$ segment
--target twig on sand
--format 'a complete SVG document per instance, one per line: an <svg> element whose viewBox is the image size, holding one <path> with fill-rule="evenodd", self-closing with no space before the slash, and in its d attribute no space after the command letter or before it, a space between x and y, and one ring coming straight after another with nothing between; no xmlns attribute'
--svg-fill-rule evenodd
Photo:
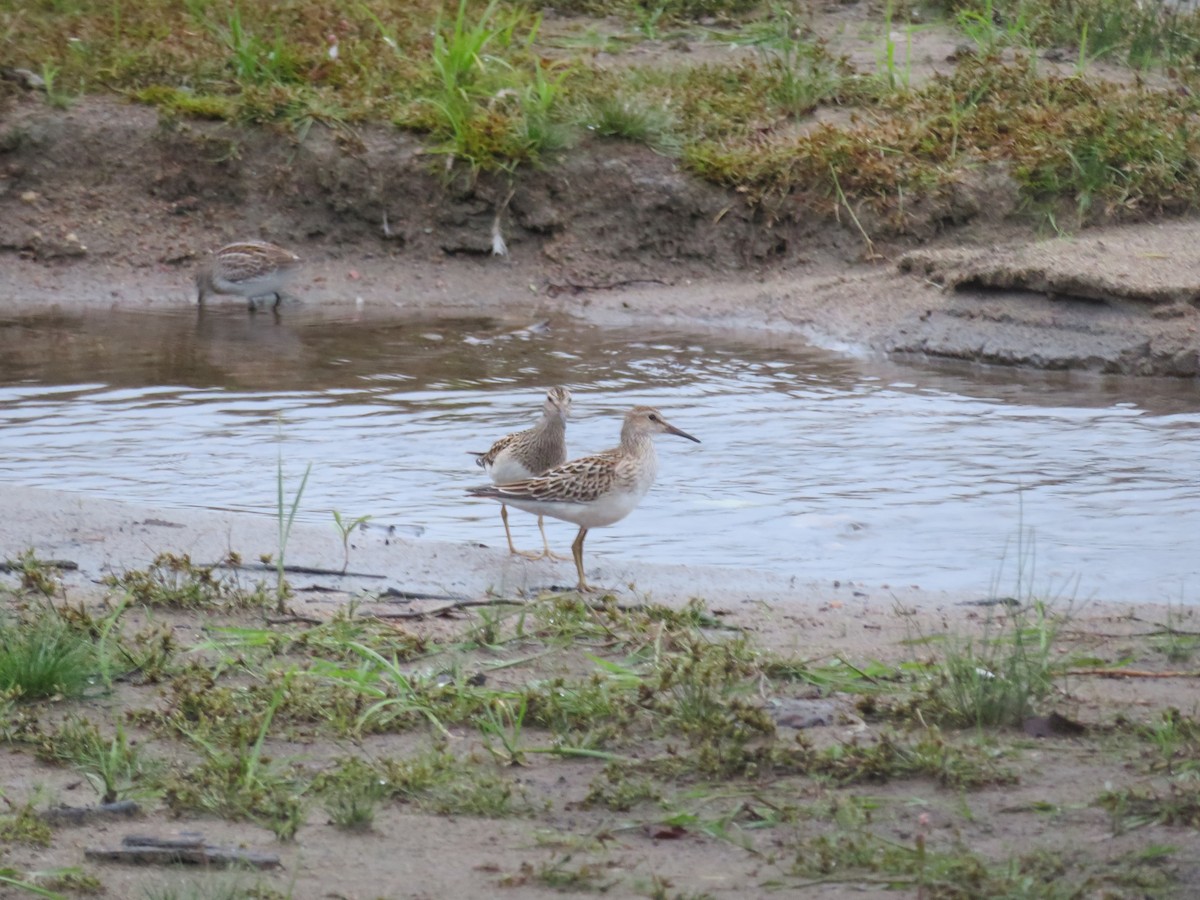
<svg viewBox="0 0 1200 900"><path fill-rule="evenodd" d="M268 625L279 625L297 623L309 624L314 626L318 626L326 624L325 620L317 617L312 617L294 613L273 617L268 616L265 620Z"/></svg>
<svg viewBox="0 0 1200 900"><path fill-rule="evenodd" d="M193 832L183 832L172 838L143 835L128 835L124 837L119 848L89 848L85 850L85 858L145 865L169 865L181 863L199 865L246 865L261 869L274 868L280 866L280 857L275 854L205 844L202 834Z"/></svg>
<svg viewBox="0 0 1200 900"><path fill-rule="evenodd" d="M37 560L37 565L42 567L70 571L75 571L79 569L78 563L68 560L49 559L51 560ZM0 561L0 572L7 573L25 570L25 565L8 561Z"/></svg>
<svg viewBox="0 0 1200 900"><path fill-rule="evenodd" d="M331 569L294 565L286 565L282 567L285 573L379 579L385 579L387 575L369 573L349 572L338 569ZM203 567L207 568L223 568L250 571L266 571L273 572L277 571L278 566L261 563L231 563L226 560Z"/></svg>
<svg viewBox="0 0 1200 900"><path fill-rule="evenodd" d="M1070 669L1064 674L1073 675L1091 675L1112 678L1195 678L1200 677L1200 670L1186 671L1167 671L1163 672L1142 670L1128 669L1085 668L1083 669Z"/></svg>
<svg viewBox="0 0 1200 900"><path fill-rule="evenodd" d="M415 600L434 600L455 601L468 599L460 596L441 594L433 594L392 588L388 588L378 594L378 598L405 602Z"/></svg>
<svg viewBox="0 0 1200 900"><path fill-rule="evenodd" d="M527 605L527 601L512 599L505 599L498 598L483 600L459 599L438 606L422 610L409 610L393 612L378 612L364 613L363 616L381 619L420 619L442 615L455 610L476 607L513 606L522 606Z"/></svg>
<svg viewBox="0 0 1200 900"><path fill-rule="evenodd" d="M140 811L140 806L136 801L125 800L82 807L76 807L63 805L53 806L41 813L41 818L53 825L81 825L99 819L111 817L129 817L137 815Z"/></svg>

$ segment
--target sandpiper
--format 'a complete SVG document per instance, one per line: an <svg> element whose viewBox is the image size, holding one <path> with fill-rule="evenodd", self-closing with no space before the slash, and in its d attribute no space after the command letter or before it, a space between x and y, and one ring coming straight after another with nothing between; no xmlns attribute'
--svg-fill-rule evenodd
<svg viewBox="0 0 1200 900"><path fill-rule="evenodd" d="M201 265L195 277L199 304L203 304L209 294L234 294L247 298L251 309L255 308L255 299L274 295L277 308L282 298L282 289L302 261L297 255L272 243L261 241L244 241L227 245L216 251L211 258Z"/></svg>
<svg viewBox="0 0 1200 900"><path fill-rule="evenodd" d="M477 464L483 468L497 485L529 479L566 460L565 428L572 402L570 391L564 387L554 387L548 391L543 404L543 417L533 428L503 436L485 453L474 452ZM543 516L538 514L538 525L543 538L544 550L540 553L529 551L518 551L514 546L509 529L506 506L502 503L501 512L510 551L534 560L546 557L561 559L550 551L544 528Z"/></svg>
<svg viewBox="0 0 1200 900"><path fill-rule="evenodd" d="M652 436L659 433L672 434L700 443L698 439L668 423L659 411L651 407L637 406L626 414L618 447L590 456L575 459L549 469L538 476L513 483L478 487L468 490L469 495L495 500L540 515L547 515L577 524L580 528L572 547L581 592L592 590L586 582L582 558L584 541L589 529L613 524L626 516L634 509L653 483L657 472L657 461Z"/></svg>

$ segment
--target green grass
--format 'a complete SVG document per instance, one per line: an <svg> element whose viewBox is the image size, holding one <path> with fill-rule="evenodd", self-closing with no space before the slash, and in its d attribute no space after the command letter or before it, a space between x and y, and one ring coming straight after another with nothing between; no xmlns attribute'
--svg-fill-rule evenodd
<svg viewBox="0 0 1200 900"><path fill-rule="evenodd" d="M852 210L865 237L908 234L961 217L961 189L982 166L1008 173L1033 220L1068 227L1177 213L1200 205L1196 89L1200 63L1200 15L1129 0L974 0L948 3L945 15L981 52L940 77L917 83L910 46L917 33L902 2L883 6L871 27L879 36L876 63L860 69L805 31L805 18L789 4L758 6L739 0L667 0L646 6L629 0L581 0L556 9L622 17L625 33L604 37L603 48L616 51L674 33L681 24L689 40L720 40L755 49L719 63L599 67L590 63L597 39L545 41L538 5L416 2L397 7L373 0L334 11L307 0L281 5L79 1L41 6L1 21L0 42L12 63L50 74L47 101L61 105L87 93L117 91L158 107L164 115L272 124L302 137L316 123L393 125L424 133L449 170L516 172L549 163L589 135L629 139L682 159L692 174L730 187L772 216L790 215L795 204L830 218ZM1166 72L1166 80L1082 78L1097 60ZM1058 74L1038 63L1038 50L1066 47L1078 57L1075 73ZM838 122L813 127L812 114L823 107L850 112ZM695 25L712 16L724 27Z"/></svg>
<svg viewBox="0 0 1200 900"><path fill-rule="evenodd" d="M36 605L22 615L16 616L0 611L0 695L7 694L29 701L57 697L77 697L83 694L97 681L102 665L98 650L88 635L72 627L52 605Z"/></svg>
<svg viewBox="0 0 1200 900"><path fill-rule="evenodd" d="M244 873L225 874L218 873L204 876L198 884L194 883L183 886L172 883L166 883L145 888L135 900L248 900L288 900L293 893L278 891Z"/></svg>
<svg viewBox="0 0 1200 900"><path fill-rule="evenodd" d="M194 563L188 554L159 553L145 570L129 570L119 575L106 576L105 583L126 593L130 601L149 607L162 607L182 609L210 609L216 607L246 608L261 607L269 602L262 584L246 590L233 574L222 574L219 565L202 565ZM236 556L222 561L234 569L241 562Z"/></svg>
<svg viewBox="0 0 1200 900"><path fill-rule="evenodd" d="M357 604L324 622L262 622L262 607L230 602L143 604L132 602L131 584L118 581L103 615L71 606L52 614L63 627L109 649L112 693L105 705L0 696L1 736L19 766L46 761L82 772L102 798L145 797L150 815L202 815L261 824L283 841L299 838L317 814L340 830L389 832L398 814L503 819L523 840L495 883L686 897L696 884L669 884L611 866L609 854L632 834L653 836L655 846L679 838L756 869L765 887L785 894L836 881L858 890L884 885L937 897L1169 896L1175 869L1172 850L1135 840L1119 871L1086 846L1073 853L1006 855L988 831L993 812L1004 806L1005 818L1062 816L1074 801L1050 791L1044 803L1005 808L1007 786L1044 779L1039 760L1070 752L1096 782L1095 801L1117 833L1195 826L1196 722L1187 714L1168 710L1148 724L1090 729L1075 740L1036 745L1008 727L1028 710L1039 711L1068 664L1062 620L1034 601L987 624L890 649L891 663L833 655L809 661L768 651L760 634L732 626L697 600L679 609L554 593L529 602L503 601L457 618L397 623L365 617ZM837 704L840 718L829 728L798 731L775 724L776 701L817 695ZM0 807L0 842L53 841L31 798L15 798ZM185 646L164 646L164 634L192 635L199 607L205 631Z"/></svg>
<svg viewBox="0 0 1200 900"><path fill-rule="evenodd" d="M1179 6L1139 3L1134 0L969 0L953 4L956 21L985 53L1006 48L1068 48L1090 59L1122 63L1137 69L1165 66L1194 68L1200 60L1200 16Z"/></svg>
<svg viewBox="0 0 1200 900"><path fill-rule="evenodd" d="M308 801L305 795L305 785L289 765L275 761L264 753L264 746L275 716L287 693L291 678L287 676L272 691L268 705L256 719L241 718L223 733L222 740L211 740L211 733L202 728L182 732L203 758L199 764L185 767L179 764L162 781L166 802L174 811L201 810L232 819L249 819L269 827L281 841L292 840L306 818Z"/></svg>
<svg viewBox="0 0 1200 900"><path fill-rule="evenodd" d="M1037 710L1039 704L1051 692L1060 665L1053 652L1060 623L1045 605L1036 602L1031 609L1017 610L997 624L990 622L978 640L951 641L930 694L943 703L947 721L956 725L1016 727Z"/></svg>
<svg viewBox="0 0 1200 900"><path fill-rule="evenodd" d="M96 792L101 803L112 803L118 800L153 796L156 773L162 767L143 756L140 746L130 741L122 724L118 722L111 737L104 737L95 723L83 718L69 717L51 733L42 733L38 739L38 755L45 760L70 766L83 774Z"/></svg>
<svg viewBox="0 0 1200 900"><path fill-rule="evenodd" d="M467 758L460 758L442 749L434 748L402 758L388 757L367 760L356 756L343 758L316 778L313 784L313 792L324 799L327 811L332 806L343 821L334 820L343 827L350 827L350 821L373 816L373 805L386 798L425 811L442 815L467 815L491 818L528 815L531 809L518 785L489 767Z"/></svg>

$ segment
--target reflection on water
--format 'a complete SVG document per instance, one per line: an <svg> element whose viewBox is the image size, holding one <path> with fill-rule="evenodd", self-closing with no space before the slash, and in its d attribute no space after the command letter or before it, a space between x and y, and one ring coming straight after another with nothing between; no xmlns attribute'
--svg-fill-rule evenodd
<svg viewBox="0 0 1200 900"><path fill-rule="evenodd" d="M854 359L818 351L662 333L615 332L565 324L525 334L490 320L399 321L294 310L280 318L231 308L196 312L29 317L0 323L0 481L89 492L119 499L275 514L277 457L292 487L313 464L300 516L332 524L331 509L441 539L504 543L495 505L462 496L483 477L467 453L536 418L545 386L563 382L576 394L568 440L573 456L615 444L622 410L636 403L656 404L703 445L661 438L659 484L632 516L592 538L593 552L648 560L758 566L807 580L835 579L987 592L998 571L1000 591L1013 591L1019 561L1039 590L1085 596L1194 602L1200 590L1200 400L1192 383L1017 375L1012 371L945 370ZM514 514L518 543L537 543L533 518ZM565 553L574 526L547 521L552 543Z"/></svg>

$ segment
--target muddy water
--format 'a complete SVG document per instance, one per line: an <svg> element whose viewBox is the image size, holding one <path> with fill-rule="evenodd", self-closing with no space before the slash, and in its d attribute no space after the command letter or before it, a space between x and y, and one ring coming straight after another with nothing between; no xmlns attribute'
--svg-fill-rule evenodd
<svg viewBox="0 0 1200 900"><path fill-rule="evenodd" d="M290 496L311 463L299 517L332 525L331 509L422 539L503 543L496 507L462 495L483 477L467 453L536 418L545 385L567 383L577 398L568 437L573 456L615 444L621 411L636 403L652 403L704 443L661 438L659 482L633 516L589 539L592 552L642 560L757 566L798 577L1010 594L1030 587L1044 595L1195 602L1200 593L1200 399L1192 383L1108 380L901 365L724 336L618 332L562 323L531 333L492 320L398 321L352 312L292 311L251 316L235 305L206 312L55 315L0 321L0 481L173 506L233 509L275 517L279 460ZM533 518L517 512L512 518L519 545L538 544ZM547 521L552 543L566 553L574 526Z"/></svg>

